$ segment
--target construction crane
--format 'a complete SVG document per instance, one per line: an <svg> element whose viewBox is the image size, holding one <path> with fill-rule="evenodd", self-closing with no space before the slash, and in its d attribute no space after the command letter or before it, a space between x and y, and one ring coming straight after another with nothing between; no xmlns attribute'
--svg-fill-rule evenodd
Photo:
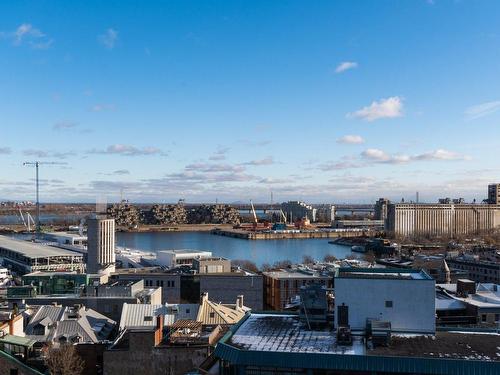
<svg viewBox="0 0 500 375"><path fill-rule="evenodd" d="M285 223L287 223L287 218L282 209L280 209L280 217L281 215L280 221L281 223L281 218L283 219L283 223L287 224Z"/></svg>
<svg viewBox="0 0 500 375"><path fill-rule="evenodd" d="M257 227L258 223L258 219L256 213L252 200L250 200L250 203L253 216L255 227Z"/></svg>
<svg viewBox="0 0 500 375"><path fill-rule="evenodd" d="M40 217L40 212L39 191L39 166L42 165L60 165L65 164L67 163L53 162L48 162L35 161L31 162L24 162L23 165L26 166L35 166L36 170L36 232L41 232Z"/></svg>

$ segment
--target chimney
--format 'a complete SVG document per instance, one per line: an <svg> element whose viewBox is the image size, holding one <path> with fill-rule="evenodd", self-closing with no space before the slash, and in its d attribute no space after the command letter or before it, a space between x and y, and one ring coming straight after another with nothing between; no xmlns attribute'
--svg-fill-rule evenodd
<svg viewBox="0 0 500 375"><path fill-rule="evenodd" d="M154 339L155 339L154 345L157 346L163 341L163 327L164 323L163 318L163 314L162 316L161 314L156 317L156 324L155 335Z"/></svg>
<svg viewBox="0 0 500 375"><path fill-rule="evenodd" d="M237 309L243 309L243 300L244 296L242 295L238 295L236 301L236 305Z"/></svg>
<svg viewBox="0 0 500 375"><path fill-rule="evenodd" d="M208 301L208 292L203 292L201 295L200 301L200 305L201 305L205 302L203 301Z"/></svg>

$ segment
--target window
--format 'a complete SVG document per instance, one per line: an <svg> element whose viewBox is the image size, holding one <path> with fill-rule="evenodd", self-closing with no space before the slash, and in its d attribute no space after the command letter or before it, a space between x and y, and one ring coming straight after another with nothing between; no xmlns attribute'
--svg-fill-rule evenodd
<svg viewBox="0 0 500 375"><path fill-rule="evenodd" d="M186 314L190 314L190 310L188 307L186 310ZM497 315L498 315L498 314L497 313Z"/></svg>
<svg viewBox="0 0 500 375"><path fill-rule="evenodd" d="M495 314L495 322L500 322L500 314Z"/></svg>
<svg viewBox="0 0 500 375"><path fill-rule="evenodd" d="M214 312L210 312L209 316L211 317L209 318L214 318L215 317L215 313Z"/></svg>
<svg viewBox="0 0 500 375"><path fill-rule="evenodd" d="M18 375L18 370L17 368L14 368L10 369L10 375Z"/></svg>
<svg viewBox="0 0 500 375"><path fill-rule="evenodd" d="M175 283L173 280L171 283L172 288L173 287L175 287Z"/></svg>
<svg viewBox="0 0 500 375"><path fill-rule="evenodd" d="M486 314L482 314L481 317L482 322L486 322L487 320L487 315Z"/></svg>
<svg viewBox="0 0 500 375"><path fill-rule="evenodd" d="M388 308L392 308L393 306L393 301L385 301L385 307Z"/></svg>

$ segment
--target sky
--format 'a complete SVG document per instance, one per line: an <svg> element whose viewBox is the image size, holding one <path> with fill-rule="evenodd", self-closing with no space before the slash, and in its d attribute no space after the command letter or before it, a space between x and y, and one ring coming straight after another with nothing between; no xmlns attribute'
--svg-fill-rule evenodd
<svg viewBox="0 0 500 375"><path fill-rule="evenodd" d="M175 202L182 197L187 202L270 202L272 193L274 202L298 199L313 203L373 202L380 197L409 201L419 192L421 201L434 202L441 197L486 199L488 183L499 182L500 116L500 2L495 0L473 1L442 0L384 1L209 1L20 1L0 2L0 200L33 200L35 196L34 169L22 163L37 160L48 163L40 166L41 202L94 202L98 199L116 203L122 197L133 202Z"/></svg>

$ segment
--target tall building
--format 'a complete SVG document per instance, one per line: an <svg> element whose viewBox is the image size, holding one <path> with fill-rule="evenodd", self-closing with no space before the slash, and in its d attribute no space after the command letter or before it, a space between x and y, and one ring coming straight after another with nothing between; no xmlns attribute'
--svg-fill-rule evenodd
<svg viewBox="0 0 500 375"><path fill-rule="evenodd" d="M488 187L488 203L491 204L500 204L500 183L496 183L494 184L489 184Z"/></svg>
<svg viewBox="0 0 500 375"><path fill-rule="evenodd" d="M103 215L95 215L86 221L88 226L87 233L88 238L87 271L89 273L107 273L114 272L115 268L115 219L109 219Z"/></svg>
<svg viewBox="0 0 500 375"><path fill-rule="evenodd" d="M388 206L391 202L386 198L379 198L377 202L375 203L374 214L374 218L377 220L386 220L387 218Z"/></svg>

